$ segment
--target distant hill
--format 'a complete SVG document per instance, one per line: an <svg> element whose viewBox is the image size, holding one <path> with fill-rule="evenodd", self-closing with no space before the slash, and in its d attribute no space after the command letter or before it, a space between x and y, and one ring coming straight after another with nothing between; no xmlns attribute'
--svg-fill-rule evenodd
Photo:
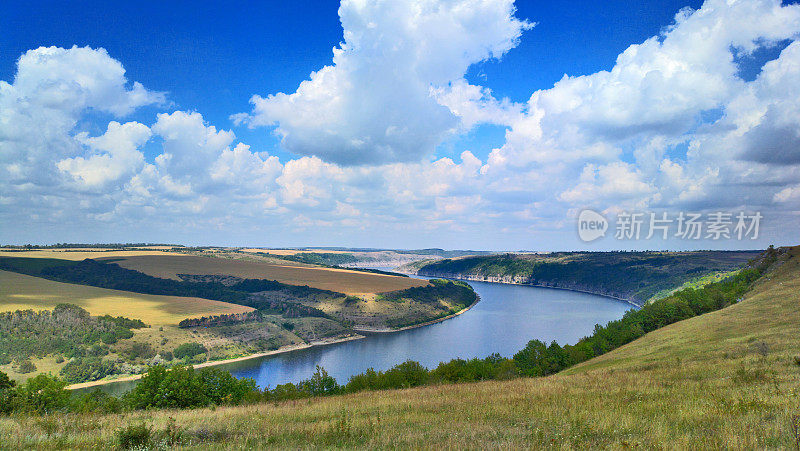
<svg viewBox="0 0 800 451"><path fill-rule="evenodd" d="M482 281L524 284L579 290L624 299L640 305L659 294L665 295L687 282L698 280L711 274L723 273L739 269L751 259L757 257L760 251L698 251L694 252L568 252L541 254L521 254L511 253L421 261L406 265L398 270L420 275Z"/></svg>

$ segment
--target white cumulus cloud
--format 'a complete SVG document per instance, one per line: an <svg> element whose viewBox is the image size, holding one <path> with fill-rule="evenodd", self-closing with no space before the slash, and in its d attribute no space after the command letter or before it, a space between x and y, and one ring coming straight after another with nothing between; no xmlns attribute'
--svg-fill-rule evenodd
<svg viewBox="0 0 800 451"><path fill-rule="evenodd" d="M436 99L451 89L450 83L463 90L463 77L470 65L492 58L498 58L515 46L523 31L531 25L516 18L512 0L407 0L375 1L343 0L339 12L344 32L344 42L334 50L333 63L314 73L291 94L281 93L252 97L252 114L236 115L235 119L253 126L275 126L285 148L302 155L314 155L329 161L347 165L419 160L432 152L448 133L459 126L457 115ZM469 121L474 123L476 114L471 112Z"/></svg>

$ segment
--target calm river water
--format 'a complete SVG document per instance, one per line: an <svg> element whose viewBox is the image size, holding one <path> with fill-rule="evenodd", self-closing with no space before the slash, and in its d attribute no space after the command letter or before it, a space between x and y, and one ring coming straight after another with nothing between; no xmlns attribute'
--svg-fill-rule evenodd
<svg viewBox="0 0 800 451"><path fill-rule="evenodd" d="M330 345L219 366L230 371L237 377L252 377L262 387L303 380L311 376L317 364L323 367L341 383L346 383L351 376L372 368L382 371L406 360L414 360L430 368L454 358L482 358L493 353L511 356L523 347L529 340L537 338L548 343L554 339L561 344L571 344L592 332L595 324L620 318L631 306L625 302L594 295L563 290L481 282L469 282L481 297L481 301L468 312L440 323L396 333L372 334L363 339Z"/></svg>

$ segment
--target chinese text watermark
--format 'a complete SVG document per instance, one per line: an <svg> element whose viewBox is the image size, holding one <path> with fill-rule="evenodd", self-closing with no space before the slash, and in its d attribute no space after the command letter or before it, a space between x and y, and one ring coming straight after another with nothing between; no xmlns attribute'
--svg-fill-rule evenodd
<svg viewBox="0 0 800 451"><path fill-rule="evenodd" d="M721 211L709 213L680 212L671 215L666 212L629 212L623 211L616 215L614 239L623 240L648 240L656 237L665 240L671 238L686 240L758 239L760 223L763 217L760 212L750 213L742 211L734 213ZM586 209L581 212L578 219L578 231L580 239L587 242L604 237L609 227L607 219L601 214L595 211Z"/></svg>

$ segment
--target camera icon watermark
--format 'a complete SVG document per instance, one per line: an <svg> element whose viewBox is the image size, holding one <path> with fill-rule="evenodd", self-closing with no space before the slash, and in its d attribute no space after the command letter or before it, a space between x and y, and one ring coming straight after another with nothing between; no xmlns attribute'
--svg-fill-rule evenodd
<svg viewBox="0 0 800 451"><path fill-rule="evenodd" d="M670 237L683 240L712 240L733 239L740 240L749 239L754 240L758 238L761 220L763 216L760 212L748 213L741 211L736 213L719 211L706 214L682 211L671 215L666 212L631 212L621 211L616 216L614 238L618 240L647 240L657 237L667 241ZM605 216L593 210L585 209L579 213L577 225L579 238L586 243L605 237L610 224Z"/></svg>

